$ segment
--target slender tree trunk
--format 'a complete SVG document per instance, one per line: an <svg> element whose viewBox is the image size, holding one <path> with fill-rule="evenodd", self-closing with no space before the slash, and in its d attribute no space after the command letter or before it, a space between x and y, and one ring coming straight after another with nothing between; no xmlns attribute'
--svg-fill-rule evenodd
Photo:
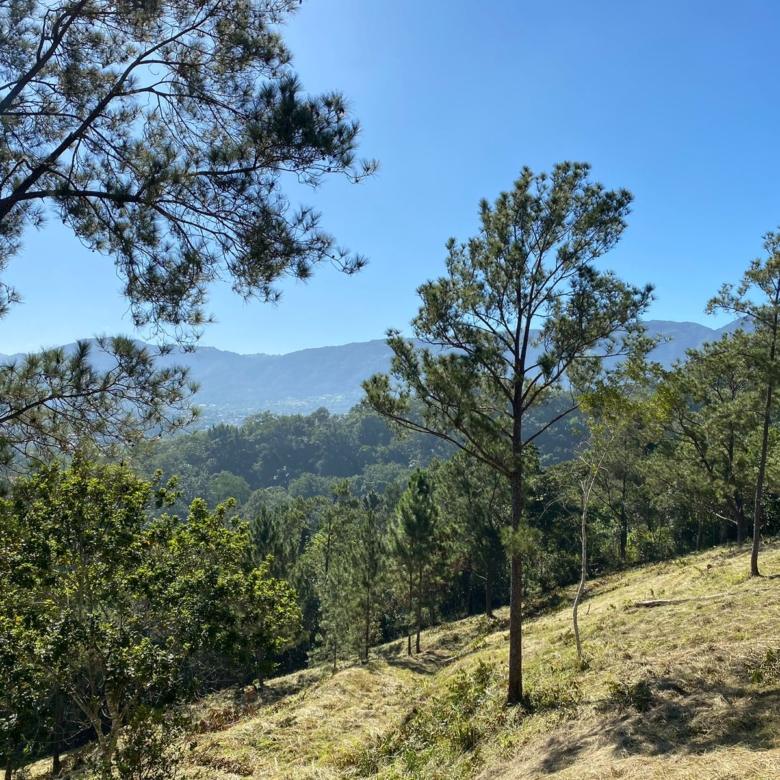
<svg viewBox="0 0 780 780"><path fill-rule="evenodd" d="M581 524L581 574L579 584L573 604L573 626L579 667L583 666L583 655L578 623L578 608L584 593L587 576L588 557L587 534L587 515L590 495L595 478L595 473L587 484L584 480L581 487L582 493Z"/></svg>
<svg viewBox="0 0 780 780"><path fill-rule="evenodd" d="M625 564L627 553L628 519L627 521L626 503L627 483L627 475L624 474L622 480L620 508L620 538L619 542L620 548L620 557L621 563Z"/></svg>
<svg viewBox="0 0 780 780"><path fill-rule="evenodd" d="M767 386L763 425L761 451L754 503L754 514L753 537L751 555L750 572L751 576L760 576L758 565L758 558L760 546L760 538L763 516L763 491L766 469L769 431L773 390L772 381Z"/></svg>
<svg viewBox="0 0 780 780"><path fill-rule="evenodd" d="M510 587L509 661L509 671L507 697L508 703L513 704L521 703L523 699L522 668L522 606L523 578L522 557L519 551L513 546L511 554ZM522 473L516 470L511 479L512 505L512 527L515 532L519 530L522 517L523 493Z"/></svg>
<svg viewBox="0 0 780 780"><path fill-rule="evenodd" d="M62 771L61 756L63 737L64 699L61 693L57 691L54 698L52 762L52 777L58 777Z"/></svg>
<svg viewBox="0 0 780 780"><path fill-rule="evenodd" d="M364 633L364 661L367 663L369 659L370 628L371 612L371 591L369 586L366 595L365 628Z"/></svg>
<svg viewBox="0 0 780 780"><path fill-rule="evenodd" d="M419 568L418 577L417 607L416 610L416 651L419 655L421 651L420 639L422 618L422 604L423 582L423 567L421 563Z"/></svg>
<svg viewBox="0 0 780 780"><path fill-rule="evenodd" d="M4 780L12 780L13 774L13 759L9 756L7 760L4 775Z"/></svg>
<svg viewBox="0 0 780 780"><path fill-rule="evenodd" d="M696 551L699 552L701 548L702 537L703 527L703 517L699 513L697 524L697 528L695 548Z"/></svg>
<svg viewBox="0 0 780 780"><path fill-rule="evenodd" d="M407 627L407 653L410 657L412 654L411 628L412 624L413 594L413 573L410 565L409 574L408 612Z"/></svg>
<svg viewBox="0 0 780 780"><path fill-rule="evenodd" d="M484 588L485 602L485 613L488 618L493 618L492 601L493 603L493 592L492 573L488 565L486 572Z"/></svg>
<svg viewBox="0 0 780 780"><path fill-rule="evenodd" d="M774 380L772 374L774 367L778 326L778 315L776 306L773 323L772 338L769 353L769 369L770 375L767 383L763 421L762 440L758 475L755 492L754 507L753 541L751 553L751 576L760 576L758 564L758 558L763 517L763 495L768 449L768 443L774 386Z"/></svg>

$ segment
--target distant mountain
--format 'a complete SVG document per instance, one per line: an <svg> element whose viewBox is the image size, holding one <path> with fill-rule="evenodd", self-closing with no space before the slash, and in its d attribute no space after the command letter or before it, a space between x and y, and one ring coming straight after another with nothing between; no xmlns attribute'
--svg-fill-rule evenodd
<svg viewBox="0 0 780 780"><path fill-rule="evenodd" d="M251 414L266 411L282 414L305 413L324 407L335 413L345 412L361 400L361 382L372 374L388 369L391 352L383 339L328 347L307 349L280 355L256 354L240 354L211 347L199 347L190 352L177 352L160 359L164 363L176 363L188 366L192 377L200 386L195 400L204 409L199 425L208 426L219 422L238 423ZM715 340L740 326L737 321L717 330L697 323L652 320L645 323L649 335L662 338L651 356L667 367L676 360L684 357L687 350ZM0 355L0 361L16 357Z"/></svg>

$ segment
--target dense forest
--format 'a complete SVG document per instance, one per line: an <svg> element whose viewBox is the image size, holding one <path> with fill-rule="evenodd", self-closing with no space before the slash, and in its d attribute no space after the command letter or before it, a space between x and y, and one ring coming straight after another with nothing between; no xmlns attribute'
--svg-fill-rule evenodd
<svg viewBox="0 0 780 780"><path fill-rule="evenodd" d="M715 280L707 310L727 314L740 325L668 368L649 359L656 342L642 328L654 289L627 283L601 265L627 229L633 195L597 183L587 162L560 162L545 173L522 168L510 188L480 205L473 236L447 242L441 276L421 282L409 336L389 330L390 370L365 377L363 401L346 414L256 415L240 424L187 431L197 414L188 372L168 361L172 341L192 346L208 325L207 292L221 278L246 299L276 300L284 278L306 279L323 262L352 275L366 259L341 247L310 208L293 209L282 191L290 176L311 188L338 174L355 183L375 173L376 162L355 158L360 127L340 93L304 93L278 27L298 5L292 0L128 3L14 0L0 5L0 268L19 251L25 232L53 213L86 246L113 259L134 324L160 337L157 350L121 336L30 354L0 365L0 762L9 780L45 759L48 776L158 780L179 777L195 701L224 689L251 702L281 673L313 666L334 673L345 663L369 666L380 644L399 639L408 660L425 654L425 628L479 613L491 627L506 607L500 703L520 718L548 705L523 670L528 616L553 605L572 606L572 624L554 641L577 649L572 675L587 671L590 649L580 628L592 578L720 545L751 551L744 580L762 577L762 545L780 530L780 343L780 233L766 233L763 252L737 280ZM12 286L0 284L0 317L20 300ZM458 739L470 750L474 724L458 721Z"/></svg>

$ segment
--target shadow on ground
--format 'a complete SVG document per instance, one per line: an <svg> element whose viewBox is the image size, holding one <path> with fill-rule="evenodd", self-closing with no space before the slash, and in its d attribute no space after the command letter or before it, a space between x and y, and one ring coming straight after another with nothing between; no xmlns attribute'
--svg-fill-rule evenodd
<svg viewBox="0 0 780 780"><path fill-rule="evenodd" d="M543 773L551 773L570 767L586 749L611 744L617 757L703 754L720 747L739 746L752 750L765 750L777 747L780 741L776 726L780 713L780 691L777 687L760 690L754 686L667 678L648 679L652 694L647 711L639 712L632 708L624 709L609 700L600 705L601 717L585 731L577 732L576 728L561 738L553 738L547 744L539 765Z"/></svg>

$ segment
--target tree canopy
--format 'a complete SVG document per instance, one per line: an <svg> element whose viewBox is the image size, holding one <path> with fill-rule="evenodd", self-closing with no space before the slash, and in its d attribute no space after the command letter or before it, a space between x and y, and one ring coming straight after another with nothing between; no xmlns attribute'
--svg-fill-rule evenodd
<svg viewBox="0 0 780 780"><path fill-rule="evenodd" d="M368 402L375 410L408 429L427 432L453 443L509 479L512 491L512 532L519 534L524 503L523 454L548 428L577 408L574 401L536 429L527 429L528 415L566 382L586 382L600 373L605 359L625 354L638 318L650 301L651 289L626 285L613 274L596 269L595 261L615 246L623 231L632 195L626 190L609 190L590 180L590 167L583 163L563 162L548 175L524 168L511 191L500 194L494 204L480 203L480 233L465 242L447 241L446 276L420 286L421 307L412 322L413 342L390 330L388 342L394 353L390 375L376 375L365 383ZM518 549L512 556L512 601L510 629L509 701L522 700L521 639L522 559ZM419 415L410 403L419 403Z"/></svg>
<svg viewBox="0 0 780 780"><path fill-rule="evenodd" d="M11 0L0 4L0 118L4 138L0 153L0 268L18 250L25 226L39 225L48 206L89 248L113 256L137 325L169 325L189 333L203 322L207 285L216 278L227 277L240 295L275 298L275 282L286 274L306 279L315 264L330 259L348 273L360 267L364 259L339 248L311 208L294 206L282 187L293 179L312 186L334 172L356 180L373 171L374 163L354 159L359 126L349 115L344 98L336 92L319 95L305 94L278 27L298 5L297 0L159 0L116 4L105 0ZM6 285L0 304L0 313L17 297Z"/></svg>

